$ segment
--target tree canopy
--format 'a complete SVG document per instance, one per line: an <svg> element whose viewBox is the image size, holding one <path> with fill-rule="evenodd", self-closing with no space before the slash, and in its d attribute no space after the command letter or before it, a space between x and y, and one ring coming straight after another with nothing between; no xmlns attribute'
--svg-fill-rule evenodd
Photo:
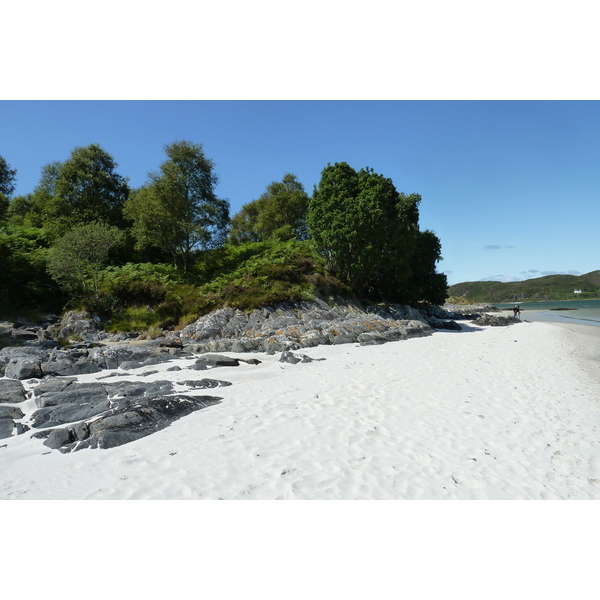
<svg viewBox="0 0 600 600"><path fill-rule="evenodd" d="M9 205L9 199L15 189L16 169L11 169L10 166L4 158L0 155L0 220L4 218Z"/></svg>
<svg viewBox="0 0 600 600"><path fill-rule="evenodd" d="M69 158L63 162L55 161L46 165L42 169L40 182L34 190L28 212L22 217L27 225L42 227L50 233L53 238L58 238L66 233L72 227L98 221L110 226L124 227L123 205L129 194L127 179L116 172L117 165L112 156L95 143L85 147L78 147L73 150Z"/></svg>
<svg viewBox="0 0 600 600"><path fill-rule="evenodd" d="M215 190L218 179L214 172L214 162L205 156L202 145L182 140L165 146L166 161L161 164L158 172L151 172L145 185L134 193L124 206L124 215L133 222L132 232L136 240L137 247L154 246L167 250L175 260L180 259L184 269L188 268L193 253L198 249L209 249L223 243L229 223L229 201L216 197Z"/></svg>
<svg viewBox="0 0 600 600"><path fill-rule="evenodd" d="M4 194L7 198L11 196L15 189L16 169L12 169L5 159L0 155L0 194Z"/></svg>
<svg viewBox="0 0 600 600"><path fill-rule="evenodd" d="M307 239L306 218L309 198L302 185L294 174L286 173L281 181L271 183L259 198L245 205L232 219L229 239L231 243L238 244L249 242L276 240L285 241L291 239Z"/></svg>
<svg viewBox="0 0 600 600"><path fill-rule="evenodd" d="M69 292L75 305L85 308L111 306L113 311L144 310L151 322L174 323L224 303L244 308L319 294L356 296L363 299L413 304L422 300L439 305L445 301L447 284L445 276L436 272L436 264L441 258L441 242L433 232L419 230L419 195L399 193L392 180L367 167L357 171L344 162L326 165L311 199L294 173L286 173L280 181L272 181L258 198L244 205L230 223L228 200L217 197L215 166L200 144L178 141L164 146L165 158L156 170L149 172L143 186L131 191L127 178L119 174L113 157L97 144L75 148L65 162L50 162L42 168L38 185L31 192L14 197L16 171L0 156L0 256L3 268L0 278L0 307L25 306L42 310L63 306ZM166 282L161 278L165 268L178 276Z"/></svg>
<svg viewBox="0 0 600 600"><path fill-rule="evenodd" d="M74 224L85 224L98 221L107 225L123 226L122 208L129 192L127 180L115 171L117 165L112 156L95 143L85 147L75 148L68 159L59 167L55 184L54 202L51 211L58 220L67 219L70 226Z"/></svg>
<svg viewBox="0 0 600 600"><path fill-rule="evenodd" d="M391 179L375 173L372 169L366 168L356 171L346 163L330 164L323 170L319 184L315 188L309 207L307 222L310 234L318 250L325 258L330 270L358 294L368 298L393 300L399 302L434 301L427 285L420 281L435 274L435 263L440 260L439 247L433 243L434 234L430 232L421 240L418 222L418 208L421 198L418 194L407 195L398 193Z"/></svg>
<svg viewBox="0 0 600 600"><path fill-rule="evenodd" d="M102 269L108 261L110 250L123 241L123 234L116 226L109 226L99 222L92 222L87 224L75 227L68 231L50 250L48 264L48 271L57 282L66 290L83 293L92 296L97 305L99 298L99 286Z"/></svg>

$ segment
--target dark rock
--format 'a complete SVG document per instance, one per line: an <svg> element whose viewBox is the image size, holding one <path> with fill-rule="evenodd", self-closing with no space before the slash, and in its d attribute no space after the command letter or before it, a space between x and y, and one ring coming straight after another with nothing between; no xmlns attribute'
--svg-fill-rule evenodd
<svg viewBox="0 0 600 600"><path fill-rule="evenodd" d="M60 344L57 342L53 340L45 340L39 344L40 347L46 349L51 349L60 348Z"/></svg>
<svg viewBox="0 0 600 600"><path fill-rule="evenodd" d="M106 399L107 392L104 386L98 382L78 383L67 380L69 383L64 380L55 381L56 388L52 390L52 386L45 387L39 386L34 388L35 400L37 406L41 408L63 404L82 403L93 401L95 399ZM63 382L65 383L65 388L59 389Z"/></svg>
<svg viewBox="0 0 600 600"><path fill-rule="evenodd" d="M45 362L41 364L41 368L44 375L56 376L65 375L71 375L75 374L71 372L74 368L74 360L67 357L61 357L56 359Z"/></svg>
<svg viewBox="0 0 600 600"><path fill-rule="evenodd" d="M296 357L293 353L288 351L284 351L281 355L279 361L279 362L292 364L296 364L300 362L301 360L300 358Z"/></svg>
<svg viewBox="0 0 600 600"><path fill-rule="evenodd" d="M359 335L357 339L361 346L380 345L392 341L397 341L402 338L400 332L388 331L383 332L366 332Z"/></svg>
<svg viewBox="0 0 600 600"><path fill-rule="evenodd" d="M19 423L15 423L16 435L21 435L30 430L29 426L24 424Z"/></svg>
<svg viewBox="0 0 600 600"><path fill-rule="evenodd" d="M191 396L177 395L141 400L122 399L98 418L68 427L53 430L48 434L44 443L48 447L66 452L88 448L109 448L116 447L147 436L168 426L174 421L195 411L220 403L221 398L210 396L191 397ZM34 438L44 436L35 433Z"/></svg>
<svg viewBox="0 0 600 600"><path fill-rule="evenodd" d="M15 424L11 418L7 417L0 417L0 439L4 439L12 436L12 434Z"/></svg>
<svg viewBox="0 0 600 600"><path fill-rule="evenodd" d="M51 427L72 423L77 421L101 414L110 408L111 404L107 399L102 400L97 399L74 403L64 404L52 407L47 407L39 409L33 413L31 423L34 428Z"/></svg>
<svg viewBox="0 0 600 600"><path fill-rule="evenodd" d="M20 380L6 379L0 379L0 403L18 403L22 402L26 399L25 390Z"/></svg>
<svg viewBox="0 0 600 600"><path fill-rule="evenodd" d="M77 375L82 374L87 374L96 373L102 371L102 369L100 366L93 363L86 358L82 358L74 364L74 373L63 373L64 375L75 374Z"/></svg>
<svg viewBox="0 0 600 600"><path fill-rule="evenodd" d="M483 314L478 318L472 321L473 324L480 326L507 326L516 323L522 322L514 317L504 316L500 316L487 314Z"/></svg>
<svg viewBox="0 0 600 600"><path fill-rule="evenodd" d="M171 393L173 390L172 382L164 380L159 380L152 382L142 382L122 381L111 383L105 383L103 386L110 398L116 397L154 397Z"/></svg>
<svg viewBox="0 0 600 600"><path fill-rule="evenodd" d="M303 354L294 354L289 351L284 351L281 355L279 362L292 364L303 363L309 363L315 360L308 356Z"/></svg>
<svg viewBox="0 0 600 600"><path fill-rule="evenodd" d="M72 428L61 428L52 430L43 444L52 449L57 449L61 447L71 443L76 440Z"/></svg>
<svg viewBox="0 0 600 600"><path fill-rule="evenodd" d="M14 338L16 343L21 343L27 341L39 340L38 332L42 330L39 327L34 329L21 329L23 328L16 329L12 329L10 333L11 337Z"/></svg>
<svg viewBox="0 0 600 600"><path fill-rule="evenodd" d="M140 368L144 366L141 362L133 360L127 360L129 361L124 361L120 363L118 368L122 369L123 370L128 370Z"/></svg>
<svg viewBox="0 0 600 600"><path fill-rule="evenodd" d="M42 372L40 363L25 359L11 359L9 363L6 365L5 372L5 376L8 378L20 380L32 378L42 378Z"/></svg>
<svg viewBox="0 0 600 600"><path fill-rule="evenodd" d="M181 371L182 369L178 365L174 365L174 366L167 368L166 371L171 372Z"/></svg>
<svg viewBox="0 0 600 600"><path fill-rule="evenodd" d="M89 353L89 360L103 369L117 369L124 361L135 361L141 363L152 356L156 356L157 352L156 348L145 345L135 346L128 344L120 344L118 345L100 347L91 349Z"/></svg>
<svg viewBox="0 0 600 600"><path fill-rule="evenodd" d="M175 348L179 349L183 348L183 344L181 340L177 337L173 336L168 336L170 337L165 337L157 339L159 347Z"/></svg>
<svg viewBox="0 0 600 600"><path fill-rule="evenodd" d="M188 367L188 368L194 370L202 370L200 371L208 370L208 368L206 364L202 362L197 362Z"/></svg>
<svg viewBox="0 0 600 600"><path fill-rule="evenodd" d="M86 439L90 436L90 431L89 424L84 421L74 425L72 428L73 436L77 441L82 441Z"/></svg>
<svg viewBox="0 0 600 600"><path fill-rule="evenodd" d="M51 393L61 392L68 386L75 382L76 378L66 377L61 377L47 376L42 379L39 384L34 390L36 397L44 394Z"/></svg>
<svg viewBox="0 0 600 600"><path fill-rule="evenodd" d="M235 358L231 358L226 356L215 354L208 354L198 358L195 364L203 364L208 366L212 366L216 367L221 366L226 366L230 367L235 366L239 366L239 361Z"/></svg>
<svg viewBox="0 0 600 600"><path fill-rule="evenodd" d="M60 376L74 376L84 374L100 372L102 369L96 364L90 361L87 356L77 351L67 354L62 354L55 357L51 357L49 361L42 363L41 367L43 375Z"/></svg>
<svg viewBox="0 0 600 600"><path fill-rule="evenodd" d="M447 330L461 331L461 326L453 320L444 320L433 317L429 319L429 324L436 329Z"/></svg>
<svg viewBox="0 0 600 600"><path fill-rule="evenodd" d="M218 387L225 387L233 385L230 382L205 378L200 380L188 380L182 383L190 388L197 389L206 389Z"/></svg>
<svg viewBox="0 0 600 600"><path fill-rule="evenodd" d="M166 359L158 355L154 355L142 361L142 366L150 366L164 363L166 360L170 360L170 357L166 358Z"/></svg>
<svg viewBox="0 0 600 600"><path fill-rule="evenodd" d="M36 428L45 427L50 427L78 421L97 415L109 409L111 404L106 391L99 382L78 384L74 383L67 387L63 392L49 393L39 396L36 390L36 404L41 407L32 414L32 426Z"/></svg>
<svg viewBox="0 0 600 600"><path fill-rule="evenodd" d="M22 419L25 415L20 408L11 406L0 406L0 418Z"/></svg>
<svg viewBox="0 0 600 600"><path fill-rule="evenodd" d="M76 336L85 341L95 342L99 340L99 334L98 327L101 319L86 312L79 313L74 311L70 311L65 314L60 323L48 329L55 339L68 339Z"/></svg>
<svg viewBox="0 0 600 600"><path fill-rule="evenodd" d="M38 347L30 347L11 346L0 349L0 364L4 366L9 363L13 359L17 359L28 360L32 362L36 362L41 363L48 359L49 355L49 351Z"/></svg>
<svg viewBox="0 0 600 600"><path fill-rule="evenodd" d="M437 318L458 320L462 319L471 320L478 318L484 313L497 312L501 310L493 305L484 303L469 305L459 305L446 303L446 304L438 308L446 314L436 314Z"/></svg>

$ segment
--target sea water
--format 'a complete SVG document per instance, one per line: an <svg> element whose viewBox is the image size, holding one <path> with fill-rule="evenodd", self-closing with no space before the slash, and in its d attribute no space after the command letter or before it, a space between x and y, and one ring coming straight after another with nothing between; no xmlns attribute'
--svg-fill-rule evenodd
<svg viewBox="0 0 600 600"><path fill-rule="evenodd" d="M557 302L521 302L517 303L520 307L522 319L534 321L575 323L600 326L600 299L593 300L577 300ZM516 303L495 303L494 306L504 310L512 309Z"/></svg>

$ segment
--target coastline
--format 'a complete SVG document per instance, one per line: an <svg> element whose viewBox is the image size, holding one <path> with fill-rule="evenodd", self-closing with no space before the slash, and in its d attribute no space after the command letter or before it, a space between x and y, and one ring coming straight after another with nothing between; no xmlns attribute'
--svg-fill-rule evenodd
<svg viewBox="0 0 600 600"><path fill-rule="evenodd" d="M109 450L83 450L64 455L24 436L3 440L0 449L0 499L584 499L600 499L600 451L598 447L600 382L593 372L596 333L547 323L532 322L502 327L463 326L463 331L438 331L433 335L373 346L345 344L307 348L300 351L315 361L290 365L263 353L244 354L245 358L257 358L262 364L220 368L209 375L233 383L218 391L223 403L198 411L147 437ZM185 369L166 374L175 381L191 377ZM167 363L144 381L164 379ZM96 373L79 376L81 382L97 380ZM170 362L186 367L185 358Z"/></svg>

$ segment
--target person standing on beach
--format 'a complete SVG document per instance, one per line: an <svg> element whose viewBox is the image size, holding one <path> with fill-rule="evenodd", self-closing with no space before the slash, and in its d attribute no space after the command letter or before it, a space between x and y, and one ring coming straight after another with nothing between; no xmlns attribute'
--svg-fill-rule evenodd
<svg viewBox="0 0 600 600"><path fill-rule="evenodd" d="M513 309L514 314L514 318L516 318L520 319L520 307L517 305L515 305Z"/></svg>

